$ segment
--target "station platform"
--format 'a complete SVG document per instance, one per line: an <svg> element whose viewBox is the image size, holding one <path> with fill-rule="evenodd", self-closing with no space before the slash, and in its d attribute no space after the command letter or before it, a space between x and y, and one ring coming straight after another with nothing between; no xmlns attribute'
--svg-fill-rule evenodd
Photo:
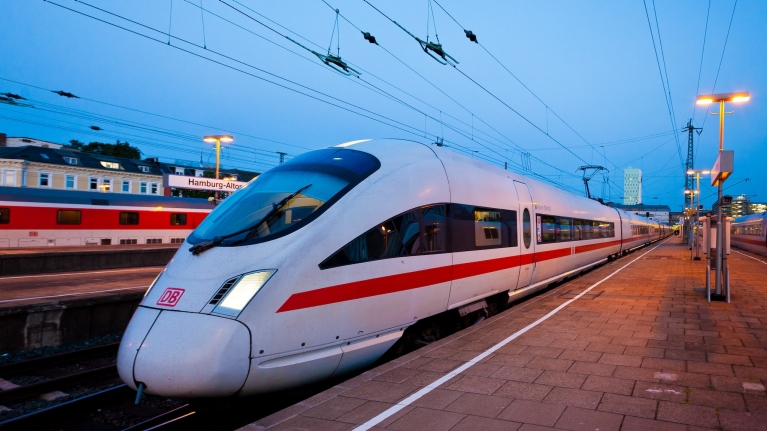
<svg viewBox="0 0 767 431"><path fill-rule="evenodd" d="M162 270L164 266L145 267L71 272L31 275L10 276L0 277L0 310L7 308L49 304L74 299L98 298L129 293L143 293Z"/></svg>
<svg viewBox="0 0 767 431"><path fill-rule="evenodd" d="M241 431L282 430L476 430L667 431L720 430L753 431L767 429L767 310L767 259L735 250L730 256L732 303L707 302L702 290L705 286L705 261L690 261L689 249L675 236L617 260L523 302L487 320L350 379L301 402L244 427Z"/></svg>
<svg viewBox="0 0 767 431"><path fill-rule="evenodd" d="M36 275L46 273L82 271L91 271L118 268L128 268L166 265L177 251L180 244L143 244L139 245L116 245L61 247L5 248L0 250L0 276L29 275Z"/></svg>
<svg viewBox="0 0 767 431"><path fill-rule="evenodd" d="M125 328L148 287L163 268L162 266L147 267L0 277L0 355L17 351L78 342L98 336L121 333Z"/></svg>

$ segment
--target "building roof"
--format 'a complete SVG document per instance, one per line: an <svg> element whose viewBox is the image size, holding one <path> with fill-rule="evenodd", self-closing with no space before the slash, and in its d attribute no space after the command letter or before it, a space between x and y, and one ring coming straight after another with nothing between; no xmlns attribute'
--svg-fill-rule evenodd
<svg viewBox="0 0 767 431"><path fill-rule="evenodd" d="M156 175L175 174L175 167L183 167L185 175L195 176L195 170L212 170L201 167L191 167L182 165L161 162L154 158L143 160L133 159L83 152L69 148L54 149L35 146L25 146L23 147L0 147L0 158L9 159L25 160L31 162L52 164L72 167L74 166L102 170L106 172L119 172ZM236 174L240 180L247 181L259 175L259 173L235 169L221 169L222 174ZM120 169L106 168L101 162L119 163ZM140 165L149 167L148 173L140 169ZM77 159L75 164L69 162L65 157Z"/></svg>

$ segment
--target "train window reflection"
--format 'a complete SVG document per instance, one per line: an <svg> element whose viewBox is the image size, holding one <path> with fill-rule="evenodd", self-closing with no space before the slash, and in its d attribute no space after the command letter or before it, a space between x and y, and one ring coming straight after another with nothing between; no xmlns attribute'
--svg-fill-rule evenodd
<svg viewBox="0 0 767 431"><path fill-rule="evenodd" d="M597 221L578 219L574 219L567 217L544 215L538 215L537 218L540 231L538 241L539 244L561 242L606 238L611 238L615 236L614 223L610 222ZM643 228L647 229L647 225Z"/></svg>
<svg viewBox="0 0 767 431"><path fill-rule="evenodd" d="M10 209L8 208L0 208L0 224L9 224L10 220Z"/></svg>
<svg viewBox="0 0 767 431"><path fill-rule="evenodd" d="M320 213L378 168L380 164L376 158L360 151L345 149L327 149L304 153L266 172L226 199L211 212L187 240L193 244L219 236L223 236L240 231L245 231L225 241L222 245L250 244L275 235L288 233L317 217ZM310 186L286 202L275 211L276 205L305 186Z"/></svg>
<svg viewBox="0 0 767 431"><path fill-rule="evenodd" d="M502 243L500 232L502 228L501 221L501 214L500 210L475 209L474 214L475 228L474 226L475 238L475 245L479 247L501 245Z"/></svg>
<svg viewBox="0 0 767 431"><path fill-rule="evenodd" d="M423 241L422 245L424 252L446 251L446 235L447 231L445 222L446 214L446 209L445 205L437 205L429 207L422 208Z"/></svg>
<svg viewBox="0 0 767 431"><path fill-rule="evenodd" d="M119 219L119 225L139 225L139 212L120 212Z"/></svg>
<svg viewBox="0 0 767 431"><path fill-rule="evenodd" d="M187 223L187 214L181 213L171 213L170 216L170 224L176 226L182 225L186 225Z"/></svg>
<svg viewBox="0 0 767 431"><path fill-rule="evenodd" d="M57 210L57 224L62 225L77 225L81 224L81 211L77 210Z"/></svg>

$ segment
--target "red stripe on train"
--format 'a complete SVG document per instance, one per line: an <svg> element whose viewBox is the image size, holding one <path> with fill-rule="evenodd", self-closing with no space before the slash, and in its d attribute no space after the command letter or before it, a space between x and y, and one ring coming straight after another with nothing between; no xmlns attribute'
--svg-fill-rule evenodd
<svg viewBox="0 0 767 431"><path fill-rule="evenodd" d="M571 247L560 249L467 263L381 277L338 285L292 294L284 304L278 309L276 313L291 311L376 296L419 288L440 283L481 275L532 263L555 259L571 255ZM578 251L579 248L595 246L602 248L619 245L621 240L576 247L576 253L591 251L584 249Z"/></svg>
<svg viewBox="0 0 767 431"><path fill-rule="evenodd" d="M767 247L767 242L764 240L754 240L748 239L738 238L734 236L731 236L731 241L736 242L741 242L754 245Z"/></svg>

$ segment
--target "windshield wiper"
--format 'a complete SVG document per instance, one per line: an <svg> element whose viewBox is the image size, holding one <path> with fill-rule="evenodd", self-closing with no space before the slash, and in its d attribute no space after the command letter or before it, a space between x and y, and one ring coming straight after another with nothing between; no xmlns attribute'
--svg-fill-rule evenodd
<svg viewBox="0 0 767 431"><path fill-rule="evenodd" d="M246 232L251 232L255 230L269 218L281 209L295 197L307 189L312 186L312 183L301 188L295 192L287 196L280 201L272 204L272 209L263 217L259 221L247 228L226 235L214 237L212 240L199 243L191 247L189 250L194 255L198 255L211 248L218 246L225 240L236 236Z"/></svg>

